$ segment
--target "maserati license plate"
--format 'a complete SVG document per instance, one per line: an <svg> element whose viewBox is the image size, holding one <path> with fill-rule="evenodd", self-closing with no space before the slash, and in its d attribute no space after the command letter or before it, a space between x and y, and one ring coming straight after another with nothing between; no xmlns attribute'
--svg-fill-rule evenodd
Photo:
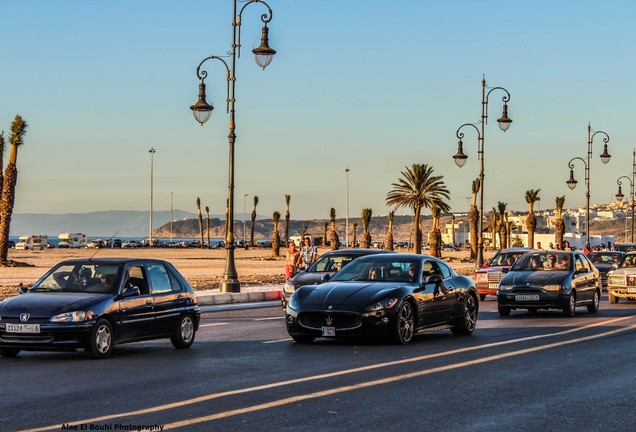
<svg viewBox="0 0 636 432"><path fill-rule="evenodd" d="M40 324L6 324L6 331L9 333L40 333Z"/></svg>
<svg viewBox="0 0 636 432"><path fill-rule="evenodd" d="M325 337L335 337L335 327L331 327L323 326L322 329L322 336Z"/></svg>
<svg viewBox="0 0 636 432"><path fill-rule="evenodd" d="M539 295L516 295L515 298L516 301L538 301L539 299Z"/></svg>

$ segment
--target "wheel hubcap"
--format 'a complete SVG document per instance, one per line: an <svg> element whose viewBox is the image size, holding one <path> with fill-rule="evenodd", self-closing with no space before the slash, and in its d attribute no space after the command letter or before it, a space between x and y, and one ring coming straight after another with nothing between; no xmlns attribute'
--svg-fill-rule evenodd
<svg viewBox="0 0 636 432"><path fill-rule="evenodd" d="M194 328L192 320L188 317L187 317L182 320L181 327L181 335L184 342L188 342L192 339L194 332Z"/></svg>
<svg viewBox="0 0 636 432"><path fill-rule="evenodd" d="M109 328L106 326L100 326L96 333L96 344L97 348L100 353L105 353L109 350L111 343L111 334Z"/></svg>
<svg viewBox="0 0 636 432"><path fill-rule="evenodd" d="M476 324L477 316L477 311L475 302L472 296L469 296L466 301L465 306L465 320L466 326L469 330L473 330Z"/></svg>
<svg viewBox="0 0 636 432"><path fill-rule="evenodd" d="M412 309L409 303L404 303L401 310L400 317L399 328L400 326L400 336L403 341L408 341L412 338L414 325Z"/></svg>

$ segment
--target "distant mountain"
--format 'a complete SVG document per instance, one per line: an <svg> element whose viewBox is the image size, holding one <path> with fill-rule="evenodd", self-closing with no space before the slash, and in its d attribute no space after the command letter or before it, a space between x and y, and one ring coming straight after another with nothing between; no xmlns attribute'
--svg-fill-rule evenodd
<svg viewBox="0 0 636 432"><path fill-rule="evenodd" d="M144 237L148 235L149 211L120 211L115 210L84 213L52 214L35 214L29 213L12 215L10 235L15 236L31 234L44 234L57 237L59 233L68 232L79 232L84 233L91 237L110 237L116 233L120 237ZM153 211L153 229L170 222L170 211ZM195 213L179 210L173 210L174 221L198 217ZM221 215L215 215L216 219Z"/></svg>

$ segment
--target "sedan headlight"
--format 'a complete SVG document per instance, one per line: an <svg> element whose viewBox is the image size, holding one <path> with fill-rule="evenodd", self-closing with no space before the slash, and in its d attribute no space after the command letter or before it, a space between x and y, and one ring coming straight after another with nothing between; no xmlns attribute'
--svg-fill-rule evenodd
<svg viewBox="0 0 636 432"><path fill-rule="evenodd" d="M498 288L498 290L503 291L508 291L513 289L513 286L511 285L506 285L500 284Z"/></svg>
<svg viewBox="0 0 636 432"><path fill-rule="evenodd" d="M284 291L290 293L290 292L292 293L294 292L296 288L293 284L286 281L283 288Z"/></svg>
<svg viewBox="0 0 636 432"><path fill-rule="evenodd" d="M475 282L488 282L488 273L483 272L479 272L474 274L474 278Z"/></svg>
<svg viewBox="0 0 636 432"><path fill-rule="evenodd" d="M556 284L550 284L544 286L544 290L553 291L558 291L564 289L562 285Z"/></svg>
<svg viewBox="0 0 636 432"><path fill-rule="evenodd" d="M614 285L626 285L626 280L625 276L619 275L614 275L610 273L608 277L608 280L609 284Z"/></svg>
<svg viewBox="0 0 636 432"><path fill-rule="evenodd" d="M79 322L84 321L88 319L92 316L92 313L83 311L76 311L60 314L55 316L50 319L51 322Z"/></svg>
<svg viewBox="0 0 636 432"><path fill-rule="evenodd" d="M365 311L376 311L384 309L389 309L393 307L398 302L398 298L387 298L372 305L365 308Z"/></svg>

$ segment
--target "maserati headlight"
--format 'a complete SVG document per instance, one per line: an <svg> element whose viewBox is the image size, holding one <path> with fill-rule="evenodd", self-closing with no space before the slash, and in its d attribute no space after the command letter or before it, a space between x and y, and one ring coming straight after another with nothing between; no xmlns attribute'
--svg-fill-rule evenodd
<svg viewBox="0 0 636 432"><path fill-rule="evenodd" d="M393 307L398 301L398 299L396 298L387 298L365 308L366 311L376 311L384 309L389 309Z"/></svg>
<svg viewBox="0 0 636 432"><path fill-rule="evenodd" d="M557 284L550 284L544 286L544 290L552 291L556 291L564 289L563 288L561 285Z"/></svg>
<svg viewBox="0 0 636 432"><path fill-rule="evenodd" d="M55 316L50 319L51 322L79 322L87 320L85 319L90 319L90 315L92 315L90 312L88 313L84 311L76 311L60 314Z"/></svg>
<svg viewBox="0 0 636 432"><path fill-rule="evenodd" d="M500 284L498 288L498 290L503 291L507 291L512 290L513 286L511 285L506 285Z"/></svg>
<svg viewBox="0 0 636 432"><path fill-rule="evenodd" d="M290 298L288 303L288 307L292 309L296 310L299 308L299 304L297 298L297 297L294 293Z"/></svg>

